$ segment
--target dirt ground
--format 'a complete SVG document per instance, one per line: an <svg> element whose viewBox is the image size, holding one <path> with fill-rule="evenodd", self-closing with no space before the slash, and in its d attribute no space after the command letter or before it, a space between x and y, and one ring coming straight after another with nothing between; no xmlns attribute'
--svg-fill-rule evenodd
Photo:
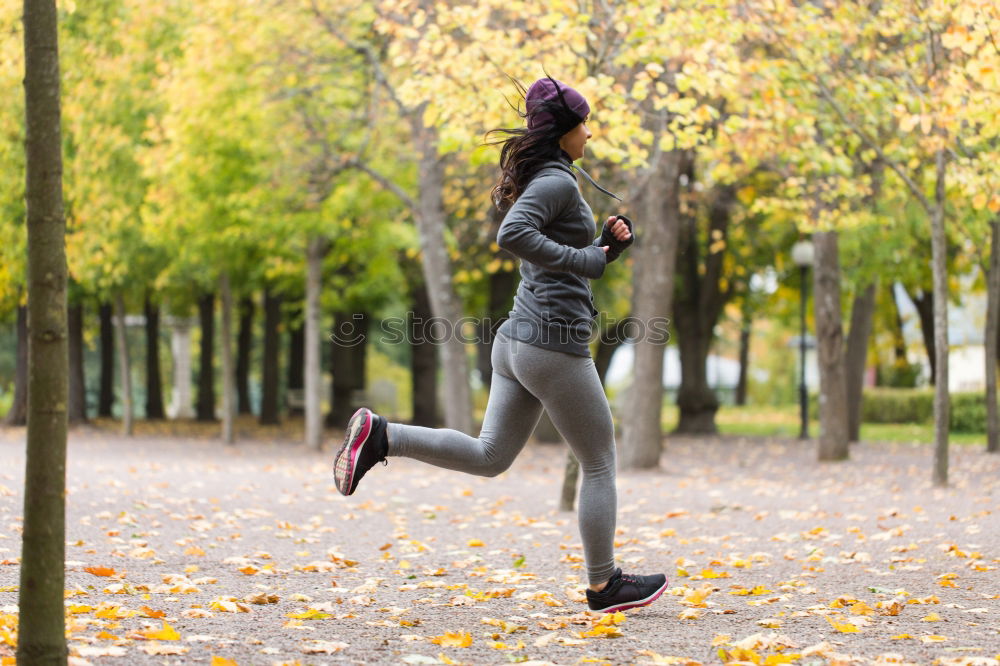
<svg viewBox="0 0 1000 666"><path fill-rule="evenodd" d="M98 428L77 428L70 435L67 532L67 612L71 651L79 664L422 664L595 663L1000 664L1000 458L971 447L952 447L950 488L932 488L930 447L871 443L856 444L847 463L817 464L814 442L743 439L667 439L660 471L619 473L618 556L626 572L667 572L671 588L656 604L614 617L588 613L582 595L582 553L574 515L557 511L565 449L531 443L509 471L494 479L472 477L397 458L371 472L352 498L338 495L329 470L340 433L332 432L327 451L319 453L282 439L225 445L210 438L141 436L128 439ZM0 657L11 663L19 571L24 429L0 429Z"/></svg>

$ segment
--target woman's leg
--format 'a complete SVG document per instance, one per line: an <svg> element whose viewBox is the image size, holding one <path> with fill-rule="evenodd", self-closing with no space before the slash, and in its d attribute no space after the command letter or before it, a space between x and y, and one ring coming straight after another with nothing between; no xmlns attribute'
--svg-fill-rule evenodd
<svg viewBox="0 0 1000 666"><path fill-rule="evenodd" d="M441 467L482 476L495 476L508 468L521 450L537 424L542 410L541 402L512 377L510 370L510 340L502 335L495 339L492 353L493 373L488 403L480 436L476 438L452 429L436 429L392 423L388 424L388 455L409 457Z"/></svg>
<svg viewBox="0 0 1000 666"><path fill-rule="evenodd" d="M592 359L515 342L512 352L513 374L525 388L538 397L558 430L579 460L582 476L578 513L578 520L590 584L596 585L606 582L615 571L613 542L616 520L616 458L613 422L608 402Z"/></svg>

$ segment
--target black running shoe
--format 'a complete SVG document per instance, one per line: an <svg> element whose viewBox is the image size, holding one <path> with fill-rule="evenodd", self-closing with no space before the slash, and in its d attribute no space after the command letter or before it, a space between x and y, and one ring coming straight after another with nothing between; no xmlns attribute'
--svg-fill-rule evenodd
<svg viewBox="0 0 1000 666"><path fill-rule="evenodd" d="M662 574L651 575L647 576L624 574L619 567L609 580L603 590L597 592L587 589L586 594L589 608L594 611L610 613L651 604L662 594L667 587L667 578Z"/></svg>
<svg viewBox="0 0 1000 666"><path fill-rule="evenodd" d="M387 421L366 408L359 408L349 421L343 445L335 458L334 467L334 475L338 489L344 496L353 494L362 477L378 462L385 463L388 448L386 435Z"/></svg>

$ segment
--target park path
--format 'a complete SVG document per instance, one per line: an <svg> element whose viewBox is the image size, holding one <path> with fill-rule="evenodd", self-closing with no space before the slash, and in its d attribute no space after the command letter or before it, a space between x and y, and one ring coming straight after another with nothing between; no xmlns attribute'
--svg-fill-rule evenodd
<svg viewBox="0 0 1000 666"><path fill-rule="evenodd" d="M661 471L620 473L618 554L626 571L668 573L672 589L654 605L599 622L581 601L582 553L573 516L555 510L565 453L562 447L530 444L508 473L486 480L398 459L372 471L351 499L339 496L329 475L332 450L320 454L288 441L253 441L227 447L214 439L138 436L130 440L96 428L78 428L70 434L67 554L71 648L81 664L299 664L719 663L723 660L768 663L840 663L997 664L1000 643L1000 458L969 447L953 449L950 489L931 488L929 447L867 443L855 446L847 463L816 464L813 443L744 439L668 439ZM13 655L2 633L16 611L24 429L0 430L0 657Z"/></svg>

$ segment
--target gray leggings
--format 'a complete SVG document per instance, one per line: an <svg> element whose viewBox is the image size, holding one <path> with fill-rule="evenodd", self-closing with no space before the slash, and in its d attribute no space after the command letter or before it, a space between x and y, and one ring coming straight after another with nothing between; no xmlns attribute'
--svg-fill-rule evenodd
<svg viewBox="0 0 1000 666"><path fill-rule="evenodd" d="M615 480L616 458L613 421L608 403L592 358L548 350L501 335L495 339L491 356L493 368L492 383L482 429L478 439L452 429L436 429L393 423L388 425L389 455L413 458L436 466L482 476L495 476L508 469L535 428L543 407L580 462L582 477L578 511L578 520L590 584L598 584L607 580L615 570L613 547L617 505Z"/></svg>

